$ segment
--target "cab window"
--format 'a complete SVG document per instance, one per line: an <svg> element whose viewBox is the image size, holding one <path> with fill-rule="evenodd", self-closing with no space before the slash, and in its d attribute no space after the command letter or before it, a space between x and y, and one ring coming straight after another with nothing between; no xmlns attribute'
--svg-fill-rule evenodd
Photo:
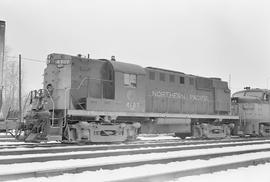
<svg viewBox="0 0 270 182"><path fill-rule="evenodd" d="M263 96L263 100L268 101L269 101L269 95L265 93Z"/></svg>
<svg viewBox="0 0 270 182"><path fill-rule="evenodd" d="M160 78L159 76L160 80L161 81L165 81L165 74L163 73L161 73L159 74Z"/></svg>
<svg viewBox="0 0 270 182"><path fill-rule="evenodd" d="M130 74L124 73L124 86L129 87L136 88L137 86L137 75L133 74Z"/></svg>
<svg viewBox="0 0 270 182"><path fill-rule="evenodd" d="M180 77L179 81L180 83L181 84L185 84L185 78L181 76Z"/></svg>
<svg viewBox="0 0 270 182"><path fill-rule="evenodd" d="M155 80L155 72L151 71L149 73L149 79L151 80Z"/></svg>

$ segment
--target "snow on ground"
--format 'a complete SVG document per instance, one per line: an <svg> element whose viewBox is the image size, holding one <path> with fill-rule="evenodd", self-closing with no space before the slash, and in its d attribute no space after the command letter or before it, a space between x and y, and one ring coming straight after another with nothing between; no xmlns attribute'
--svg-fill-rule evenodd
<svg viewBox="0 0 270 182"><path fill-rule="evenodd" d="M269 148L270 144L263 144L261 145L251 145L247 146L229 147L224 148L204 149L191 150L160 153L139 154L135 155L126 155L106 157L101 157L86 159L74 159L59 161L38 162L28 163L23 163L4 165L0 165L0 174L12 174L18 172L27 172L32 171L43 170L61 169L66 168L71 166L73 167L77 167L94 166L99 165L114 164L124 162L131 162L144 161L156 159L162 159L177 157L191 156L198 155L207 154L220 153L234 151L244 151L248 149L258 149ZM264 152L269 156L270 156L270 152Z"/></svg>
<svg viewBox="0 0 270 182"><path fill-rule="evenodd" d="M75 180L80 180L80 182L89 181L106 181L129 178L146 175L178 170L181 169L187 169L209 165L219 164L220 163L244 160L252 159L258 157L266 156L270 157L270 152L259 152L261 153L249 154L244 154L236 156L231 156L219 158L211 159L207 161L203 160L198 160L179 162L175 162L167 164L146 165L135 167L131 167L113 170L107 170L89 171L77 174L66 174L59 176L47 178L44 177L40 178L31 178L16 180L16 182L60 182L58 181L72 182ZM73 166L75 165L80 166L92 164L93 165L100 163L110 163L132 160L141 160L155 158L161 155L168 157L176 155L185 156L195 154L191 151L182 151L177 152L171 152L156 154L149 154L132 155L109 157L105 157L93 159L81 159L62 161L53 161L41 163L31 163L4 165L0 165L0 170L1 174L18 171L26 171L23 169L44 169L44 167L48 169L59 167ZM215 181L224 182L232 181L245 182L254 182L254 180L260 180L260 182L270 182L270 176L269 172L270 168L270 164L264 164L266 165L253 166L238 169L195 176L185 177L170 181L171 182L217 182ZM172 136L162 136L140 136L138 140L152 140L175 139L179 139ZM228 147L221 149L204 149L196 150L197 154L201 154L207 151L212 150L216 152L229 150L236 147ZM18 144L22 144L25 142L4 142L0 140L0 145ZM257 148L258 146L251 145L249 146L241 146L243 147L252 149L253 147ZM74 148L83 146L70 146ZM10 150L19 150L17 149L7 149ZM95 147L97 145L93 145L90 147ZM264 145L264 147L269 147L268 145ZM182 146L179 148L186 147L187 146ZM206 144L209 145L216 145L214 144ZM87 147L91 146L84 146Z"/></svg>
<svg viewBox="0 0 270 182"><path fill-rule="evenodd" d="M5 148L0 150L3 151L27 151L32 150L30 151L36 150L37 153L39 151L37 150L52 149L59 149L63 148L67 149L82 148L92 148L105 146L109 146L110 145L87 145L83 146L73 145L68 146L62 145L64 146L58 145L60 146L55 146L51 147L51 146L46 147L41 145L40 147L28 148L26 148L28 144L34 144L38 145L38 143L31 143L19 142L13 143L15 142L8 142L8 144L5 143L7 142L0 142L0 146L2 145L23 144L22 146L18 145L17 148ZM111 146L115 146L113 145L112 145ZM118 144L117 146L119 146Z"/></svg>
<svg viewBox="0 0 270 182"><path fill-rule="evenodd" d="M59 143L61 142L52 141L54 142L48 142L38 143L26 142L13 139L14 140L10 139L6 140L8 139L3 139L1 140L0 138L0 146L7 145L18 145L18 147L24 147L28 145L29 143L29 145L36 144L34 145L43 144L48 144L53 143L51 144ZM20 148L15 148L18 149ZM12 149L7 149L10 150ZM43 146L42 148L44 148ZM23 146L20 146L21 145Z"/></svg>
<svg viewBox="0 0 270 182"><path fill-rule="evenodd" d="M194 176L185 177L170 181L169 182L218 182L230 182L228 181L235 182L252 182L256 181L263 182L269 182L270 180L270 172L269 174L270 167L270 163L256 166L251 166L243 168L233 169L225 171L218 172L210 174L206 174Z"/></svg>
<svg viewBox="0 0 270 182"><path fill-rule="evenodd" d="M180 162L174 162L167 164L144 165L135 167L129 167L112 170L108 170L88 171L77 174L66 174L54 177L26 178L28 179L14 180L17 182L57 182L61 181L70 182L78 181L83 182L95 181L96 182L116 180L132 178L142 176L157 174L182 170L190 169L212 165L215 165L240 161L254 159L262 157L270 157L270 152L261 152L257 153L236 155L234 156L221 157L208 160L195 160ZM236 170L232 170L197 176L180 178L173 182L198 182L196 181L205 182L217 181L222 182L228 182L228 180L232 181L245 182L254 182L254 180L260 180L260 182L269 182L270 176L269 170L270 168L270 164L266 164L253 167L243 168ZM251 177L246 177L247 175Z"/></svg>
<svg viewBox="0 0 270 182"><path fill-rule="evenodd" d="M172 136L174 135L172 134L141 134L136 138L139 140L179 140L180 138Z"/></svg>
<svg viewBox="0 0 270 182"><path fill-rule="evenodd" d="M0 134L0 138L2 136L9 136L9 133L3 132L1 132Z"/></svg>
<svg viewBox="0 0 270 182"><path fill-rule="evenodd" d="M2 145L8 145L21 144L25 144L25 142L21 142L17 141L19 142L11 141L1 141L0 143L0 147Z"/></svg>

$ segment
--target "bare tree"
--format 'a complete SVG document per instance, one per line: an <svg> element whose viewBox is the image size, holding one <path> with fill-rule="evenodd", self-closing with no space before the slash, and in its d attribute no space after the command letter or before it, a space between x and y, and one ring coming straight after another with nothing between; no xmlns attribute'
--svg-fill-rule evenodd
<svg viewBox="0 0 270 182"><path fill-rule="evenodd" d="M9 108L12 108L16 110L18 109L18 97L16 94L18 91L18 72L17 67L18 69L18 65L16 62L12 61L13 62L6 61L6 62L4 66L4 82L3 103L3 110L4 116L5 116Z"/></svg>
<svg viewBox="0 0 270 182"><path fill-rule="evenodd" d="M3 86L4 86L3 91L3 104L2 109L4 117L6 117L7 113L8 113L9 109L18 111L19 109L19 99L18 94L19 84L18 80L19 76L19 72L18 70L19 66L18 62L18 58L14 57L16 58L10 57L8 56L9 48L6 48L5 55L4 69L4 73Z"/></svg>

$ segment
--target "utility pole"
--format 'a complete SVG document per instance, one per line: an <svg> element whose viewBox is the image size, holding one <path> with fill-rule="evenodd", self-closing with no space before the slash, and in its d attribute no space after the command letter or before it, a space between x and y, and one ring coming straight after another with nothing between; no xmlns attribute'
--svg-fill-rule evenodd
<svg viewBox="0 0 270 182"><path fill-rule="evenodd" d="M270 77L267 77L266 80L266 89L268 89L268 82L270 78Z"/></svg>
<svg viewBox="0 0 270 182"><path fill-rule="evenodd" d="M229 74L229 88L231 91L231 74Z"/></svg>
<svg viewBox="0 0 270 182"><path fill-rule="evenodd" d="M1 21L0 19L0 120L4 120L3 110L2 105L3 107L3 90L4 86L3 81L4 71L3 67L4 69L5 48L5 31L6 25L5 21Z"/></svg>
<svg viewBox="0 0 270 182"><path fill-rule="evenodd" d="M19 120L21 123L23 118L22 117L22 102L21 104L22 100L21 85L21 55L19 55L19 110L20 116Z"/></svg>

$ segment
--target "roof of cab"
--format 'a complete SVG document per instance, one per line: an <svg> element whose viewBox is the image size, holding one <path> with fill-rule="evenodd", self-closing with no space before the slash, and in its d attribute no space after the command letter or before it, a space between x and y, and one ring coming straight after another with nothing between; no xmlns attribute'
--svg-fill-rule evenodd
<svg viewBox="0 0 270 182"><path fill-rule="evenodd" d="M185 75L185 73L171 70L164 69L160 68L152 67L146 67L146 69L149 69L157 71L169 72L178 74L182 74Z"/></svg>
<svg viewBox="0 0 270 182"><path fill-rule="evenodd" d="M246 89L238 91L234 93L233 92L233 96L235 94L246 92L264 92L270 94L270 90L268 89L253 88L248 88L250 89Z"/></svg>
<svg viewBox="0 0 270 182"><path fill-rule="evenodd" d="M105 61L111 63L112 66L115 71L118 72L128 73L140 75L145 75L146 73L143 67L141 67L141 66L129 63L125 63L116 61L113 61L105 59L97 59L100 61ZM69 59L76 58L90 60L89 58L78 56L72 56L64 54L53 53L48 55L48 57L55 59Z"/></svg>
<svg viewBox="0 0 270 182"><path fill-rule="evenodd" d="M109 61L112 65L115 71L118 72L128 73L140 75L144 75L146 74L144 68L138 65L133 64L129 63L125 63L116 61Z"/></svg>

